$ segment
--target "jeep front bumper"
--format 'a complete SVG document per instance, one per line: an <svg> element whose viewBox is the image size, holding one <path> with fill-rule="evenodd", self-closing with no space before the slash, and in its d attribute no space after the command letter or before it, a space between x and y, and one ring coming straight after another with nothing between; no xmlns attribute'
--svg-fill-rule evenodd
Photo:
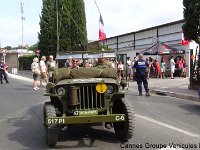
<svg viewBox="0 0 200 150"><path fill-rule="evenodd" d="M50 125L67 124L65 125L70 124L78 124L91 123L108 122L119 122L126 121L125 118L125 114L111 114L109 115L100 115L84 116L74 116L58 117L50 117L46 118L46 125Z"/></svg>

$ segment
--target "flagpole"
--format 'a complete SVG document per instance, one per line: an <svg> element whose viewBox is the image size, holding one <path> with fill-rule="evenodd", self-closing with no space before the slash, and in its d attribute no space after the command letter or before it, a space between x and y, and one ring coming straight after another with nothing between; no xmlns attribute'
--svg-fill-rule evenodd
<svg viewBox="0 0 200 150"><path fill-rule="evenodd" d="M94 0L94 2L96 6L100 16L101 16L101 14L98 6L96 2L96 0ZM104 46L104 41L103 44Z"/></svg>
<svg viewBox="0 0 200 150"><path fill-rule="evenodd" d="M97 6L96 0L94 0L96 6L100 15L101 15L98 5Z"/></svg>
<svg viewBox="0 0 200 150"><path fill-rule="evenodd" d="M97 7L100 17L101 22L104 26L103 19L102 19L102 16L100 10L96 2L96 0L94 0L94 3L95 3L96 7ZM105 40L103 40L103 46L105 44ZM102 40L100 39L100 41ZM104 35L104 36L106 36ZM105 33L104 33L105 34ZM100 37L99 37L100 38Z"/></svg>

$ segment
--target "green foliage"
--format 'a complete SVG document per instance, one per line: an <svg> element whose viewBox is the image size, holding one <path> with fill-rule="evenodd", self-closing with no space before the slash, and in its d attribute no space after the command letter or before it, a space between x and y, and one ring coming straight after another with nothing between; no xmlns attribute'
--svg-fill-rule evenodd
<svg viewBox="0 0 200 150"><path fill-rule="evenodd" d="M112 50L112 48L110 48L106 45L101 45L101 49L108 50Z"/></svg>
<svg viewBox="0 0 200 150"><path fill-rule="evenodd" d="M71 12L71 39L72 41L71 46L72 50L76 50L78 44L88 43L87 42L87 36L86 25L85 8L83 0L73 0L72 3L72 8L73 8Z"/></svg>
<svg viewBox="0 0 200 150"><path fill-rule="evenodd" d="M19 68L23 70L31 70L31 65L33 61L33 58L36 56L32 55L27 55L19 57Z"/></svg>
<svg viewBox="0 0 200 150"><path fill-rule="evenodd" d="M200 1L198 0L183 0L184 12L185 23L183 26L184 36L189 40L193 40L197 43L200 44ZM196 50L196 52L198 59L196 62L192 63L191 64L190 69L191 67L190 74L190 85L200 85L200 71L199 73L200 67L200 49L198 49L199 53L198 54Z"/></svg>
<svg viewBox="0 0 200 150"><path fill-rule="evenodd" d="M183 0L184 12L185 23L184 23L183 27L184 35L186 38L187 39L191 41L192 40L193 40L198 43L200 43L200 10L199 12L200 8L200 1L198 0Z"/></svg>
<svg viewBox="0 0 200 150"><path fill-rule="evenodd" d="M60 48L59 51L62 51L71 50L71 27L70 29L71 25L71 18L70 20L71 16L72 2L71 0L66 0L61 4L62 6L62 10L59 10L60 14L60 18L58 19L62 22L59 25L59 39L60 37L59 44Z"/></svg>
<svg viewBox="0 0 200 150"><path fill-rule="evenodd" d="M5 49L10 50L13 48L10 46L6 46Z"/></svg>
<svg viewBox="0 0 200 150"><path fill-rule="evenodd" d="M59 47L59 51L76 50L76 45L80 43L87 43L87 39L86 22L85 12L84 1L82 0L63 0L65 1L57 0L43 0L43 6L41 15L40 20L40 33L38 34L39 40L38 47L41 51L41 55L53 55L55 56L57 52L57 25L58 27ZM57 19L57 11L58 12L58 21Z"/></svg>
<svg viewBox="0 0 200 150"><path fill-rule="evenodd" d="M41 51L41 55L47 55L54 54L55 56L56 50L56 17L55 4L55 0L44 0L43 2L43 6L40 19L40 32L38 36L39 40L38 47Z"/></svg>

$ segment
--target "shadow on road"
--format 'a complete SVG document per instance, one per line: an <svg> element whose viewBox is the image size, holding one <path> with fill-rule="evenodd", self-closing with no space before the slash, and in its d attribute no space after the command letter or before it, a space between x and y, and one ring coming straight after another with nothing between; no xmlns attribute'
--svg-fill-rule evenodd
<svg viewBox="0 0 200 150"><path fill-rule="evenodd" d="M70 128L65 131L62 131L59 138L61 143L56 146L55 149L62 148L81 148L85 147L86 148L90 148L99 147L99 145L98 141L102 141L100 143L104 142L109 143L120 143L115 136L114 132L111 130L106 129L101 125L97 125L91 126L93 125L84 124L86 125L76 125L69 127ZM100 146L103 147L103 145ZM61 144L63 143L64 145Z"/></svg>
<svg viewBox="0 0 200 150"><path fill-rule="evenodd" d="M12 125L16 130L8 135L8 139L19 143L26 149L32 150L45 149L49 149L49 148L46 144L45 138L45 134L43 124L43 110L42 112L43 105L36 105L38 106L34 106L27 110L23 113L10 119L9 119L7 123ZM77 126L73 125L75 126L70 126L67 130L61 131L59 136L59 140L58 144L52 149L74 148L72 149L79 148L89 148L103 146L100 144L101 142L112 143L120 143L115 136L113 130L108 130L101 126L79 125ZM98 141L101 141L99 144Z"/></svg>
<svg viewBox="0 0 200 150"><path fill-rule="evenodd" d="M185 110L189 113L187 114L195 114L199 116L200 116L200 104L194 105L193 103L192 105L188 104L186 105L179 105L180 108Z"/></svg>
<svg viewBox="0 0 200 150"><path fill-rule="evenodd" d="M7 123L12 124L13 127L16 128L16 131L12 133L9 134L8 137L9 140L15 141L19 143L25 147L25 149L31 149L29 150L38 149L45 149L47 148L44 141L44 132L43 128L42 111L42 105L38 105L32 107L25 112L13 118L9 119Z"/></svg>

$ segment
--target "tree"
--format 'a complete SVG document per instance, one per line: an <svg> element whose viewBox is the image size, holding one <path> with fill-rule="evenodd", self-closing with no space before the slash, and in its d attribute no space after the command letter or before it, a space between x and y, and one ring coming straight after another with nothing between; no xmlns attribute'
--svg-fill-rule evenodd
<svg viewBox="0 0 200 150"><path fill-rule="evenodd" d="M185 24L184 22L183 29L184 35L186 39L190 41L193 40L197 43L200 44L200 1L198 0L183 0L184 12Z"/></svg>
<svg viewBox="0 0 200 150"><path fill-rule="evenodd" d="M184 12L185 24L184 22L183 29L184 35L186 39L190 41L193 40L197 43L200 44L200 1L198 0L183 0ZM195 84L199 86L200 84L200 48L199 50L198 59L196 62L192 63L191 62L190 79L190 85L194 86Z"/></svg>
<svg viewBox="0 0 200 150"><path fill-rule="evenodd" d="M76 50L76 45L80 43L80 41L85 44L87 41L86 20L85 13L85 9L83 0L43 0L43 6L41 15L40 20L40 33L38 34L39 38L39 41L38 46L41 51L41 55L48 55L52 54L55 56L57 52L57 35L59 38L59 43L58 41L59 48L59 52L61 51ZM57 31L57 26L58 28L58 34ZM58 18L57 15L57 11L58 13ZM58 20L58 25L57 23Z"/></svg>
<svg viewBox="0 0 200 150"><path fill-rule="evenodd" d="M43 0L43 6L40 18L40 32L38 35L39 40L38 45L38 47L41 51L41 55L51 55L51 54L55 56L56 54L56 29L56 19L55 21L56 16L54 2L55 4L55 0Z"/></svg>
<svg viewBox="0 0 200 150"><path fill-rule="evenodd" d="M70 0L64 0L62 4L60 5L62 5L62 9L59 10L60 14L59 12L59 23L60 21L59 28L59 44L60 46L59 51L64 51L71 50L71 21L70 19L72 6L72 1Z"/></svg>
<svg viewBox="0 0 200 150"><path fill-rule="evenodd" d="M85 12L85 8L83 0L72 0L72 8L73 8L71 12L71 39L72 41L71 46L72 50L75 50L79 44L86 44L88 40L87 39L86 22Z"/></svg>
<svg viewBox="0 0 200 150"><path fill-rule="evenodd" d="M4 49L10 50L13 48L11 46L7 46L3 48L6 48Z"/></svg>

